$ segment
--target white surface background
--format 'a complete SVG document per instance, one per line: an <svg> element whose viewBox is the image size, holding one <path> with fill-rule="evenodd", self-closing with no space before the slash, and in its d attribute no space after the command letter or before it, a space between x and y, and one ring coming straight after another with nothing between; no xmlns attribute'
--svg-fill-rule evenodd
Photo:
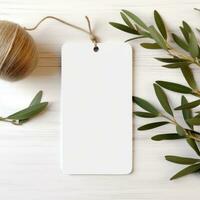
<svg viewBox="0 0 200 200"><path fill-rule="evenodd" d="M173 128L164 127L151 132L140 133L134 128L133 136L134 140L134 171L131 175L121 176L63 176L60 170L59 161L60 112L59 108L60 104L60 69L59 58L61 43L69 41L88 41L87 35L52 21L44 23L38 30L32 33L39 47L40 53L40 61L38 69L28 79L15 83L0 81L0 110L2 115L7 114L21 108L28 103L37 91L41 89L45 91L45 99L51 102L47 112L24 125L19 127L4 123L0 123L0 199L5 200L67 200L110 200L145 199L160 200L198 198L200 175L192 175L172 182L168 181L169 177L182 167L165 161L163 155L168 154L174 154L186 156L195 156L193 152L183 141L167 142L154 142L149 139L152 133L160 133L164 128L166 132L173 131ZM17 22L24 26L33 26L41 17L52 15L62 18L81 26L87 27L83 16L87 14L90 18L98 36L104 41L124 41L129 35L118 31L108 25L108 21L120 21L119 10L125 8L135 12L149 23L153 22L152 14L154 9L158 9L169 25L169 29L175 32L183 19L196 27L200 27L200 13L194 12L193 7L200 7L200 0L161 0L157 1L149 0L98 0L59 0L55 1L39 0L30 1L19 0L0 1L0 18ZM134 94L150 99L158 104L154 96L152 85L153 81L161 78L167 80L179 80L185 83L178 70L168 70L160 67L161 63L152 59L156 56L161 56L161 52L141 49L136 41L133 46L135 52L134 57ZM143 124L145 120L137 119L132 123L134 127ZM179 105L180 97L171 99L174 106Z"/></svg>

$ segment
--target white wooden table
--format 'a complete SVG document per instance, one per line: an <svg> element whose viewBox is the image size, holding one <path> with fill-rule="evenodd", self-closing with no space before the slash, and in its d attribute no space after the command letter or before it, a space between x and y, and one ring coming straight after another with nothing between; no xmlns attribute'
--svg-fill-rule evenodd
<svg viewBox="0 0 200 200"><path fill-rule="evenodd" d="M183 141L165 142L154 142L149 139L154 133L160 133L163 128L143 133L136 131L136 127L142 124L147 120L133 119L133 144L134 148L133 157L134 167L132 175L120 176L64 176L59 167L60 111L60 49L63 42L72 41L88 41L87 35L62 25L57 22L49 20L41 25L39 29L31 33L39 46L40 56L39 66L32 75L25 80L13 83L0 81L0 112L2 116L15 111L27 105L36 92L41 89L44 91L44 98L50 102L49 110L22 126L16 126L5 123L0 123L0 199L5 200L113 200L143 199L162 200L198 198L200 175L192 175L172 182L168 180L181 166L169 163L164 160L164 155L169 154L188 156L195 156L193 152ZM135 12L149 23L153 23L152 13L154 9L158 9L167 23L170 30L175 32L183 19L196 27L200 27L200 13L194 12L193 7L200 7L200 0L161 0L157 1L149 0L109 0L59 0L55 1L39 0L26 1L22 0L0 0L0 18L17 22L24 26L32 26L41 18L47 15L53 15L87 28L84 16L88 15L97 34L103 42L108 41L123 41L130 36L109 26L108 21L120 21L119 10L125 8ZM153 93L152 83L158 79L179 81L185 83L178 70L168 70L160 67L161 64L152 58L163 55L163 52L146 50L139 47L139 41L131 45L134 47L133 86L135 95L145 97L152 100L158 106L158 102ZM169 93L173 104L177 106L180 102L180 96ZM165 132L174 131L173 127L166 127Z"/></svg>

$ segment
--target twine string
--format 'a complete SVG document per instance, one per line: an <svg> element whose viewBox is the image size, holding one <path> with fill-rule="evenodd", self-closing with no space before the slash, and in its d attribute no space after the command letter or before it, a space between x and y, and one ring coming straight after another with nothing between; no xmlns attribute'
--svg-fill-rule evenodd
<svg viewBox="0 0 200 200"><path fill-rule="evenodd" d="M95 47L97 47L97 39L91 28L91 24L89 19L88 16L85 16L86 20L87 20L89 32L90 34L90 38L92 42L93 42Z"/></svg>
<svg viewBox="0 0 200 200"><path fill-rule="evenodd" d="M88 31L83 28L67 22L63 20L53 16L47 16L43 18L33 27L31 28L24 27L25 30L28 31L32 31L37 29L41 23L47 19L53 19L58 21L64 24L73 28L81 31L89 35L90 40L91 40L95 47L97 47L98 40L94 33L93 32L91 28L91 24L89 19L86 15L85 17L87 21L89 31Z"/></svg>

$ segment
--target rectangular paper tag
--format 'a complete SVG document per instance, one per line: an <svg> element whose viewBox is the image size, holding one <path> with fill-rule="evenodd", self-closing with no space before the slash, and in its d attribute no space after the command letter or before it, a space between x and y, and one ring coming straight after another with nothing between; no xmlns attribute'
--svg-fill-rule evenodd
<svg viewBox="0 0 200 200"><path fill-rule="evenodd" d="M99 51L93 52L93 43L87 43L68 43L63 45L62 52L62 105L61 109L62 113L62 166L64 173L69 174L127 174L131 172L132 168L132 52L131 48L128 44L120 43L98 43Z"/></svg>

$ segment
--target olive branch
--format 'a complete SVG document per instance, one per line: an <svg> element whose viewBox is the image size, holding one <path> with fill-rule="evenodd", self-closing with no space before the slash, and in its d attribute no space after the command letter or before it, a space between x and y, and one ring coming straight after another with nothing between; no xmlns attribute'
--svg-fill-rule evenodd
<svg viewBox="0 0 200 200"><path fill-rule="evenodd" d="M124 22L124 24L113 22L109 22L112 26L120 30L136 36L126 40L126 42L138 39L150 39L154 42L144 42L140 44L143 48L150 49L162 49L167 53L168 57L160 58L154 58L165 64L161 66L170 69L177 69L181 71L183 76L188 84L188 86L172 82L158 80L153 84L155 93L163 109L162 112L145 99L133 96L133 102L143 109L143 111L135 111L134 115L145 118L162 118L165 120L146 124L137 129L141 131L147 130L170 124L175 126L176 131L173 133L161 134L153 136L151 139L156 141L167 140L185 139L185 140L196 153L200 157L200 151L198 145L200 141L200 132L196 131L194 127L200 125L200 111L194 112L192 109L200 105L200 91L194 77L191 65L195 65L196 67L200 67L200 47L194 31L187 22L183 21L180 27L181 36L173 33L169 33L161 16L155 9L154 14L154 18L156 26L154 25L149 26L133 13L127 10L122 10L120 14ZM200 158L193 158L170 155L166 155L165 159L173 163L189 165L171 177L171 180L193 173L200 171ZM170 105L169 100L163 88L171 91L188 95L192 95L198 98L198 99L189 103L186 97L182 94L180 106L174 108ZM178 123L174 116L174 111L182 111L183 117L188 127L187 128ZM179 48L174 48L170 41L171 38L176 43Z"/></svg>
<svg viewBox="0 0 200 200"><path fill-rule="evenodd" d="M9 122L15 125L21 125L26 122L30 119L34 117L38 114L40 113L47 107L48 103L49 102L41 102L43 94L43 92L41 91L39 91L32 100L28 107L12 114L6 117L0 117L0 121Z"/></svg>

